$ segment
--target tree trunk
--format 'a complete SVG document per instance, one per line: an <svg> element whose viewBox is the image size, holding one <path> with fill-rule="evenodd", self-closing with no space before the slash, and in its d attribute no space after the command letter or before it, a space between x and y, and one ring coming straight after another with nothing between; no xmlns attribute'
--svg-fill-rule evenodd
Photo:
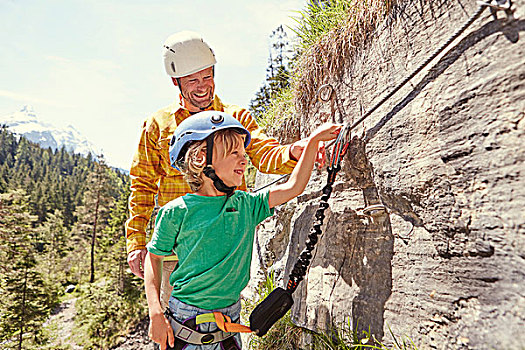
<svg viewBox="0 0 525 350"><path fill-rule="evenodd" d="M25 306L26 299L27 281L27 266L25 267L24 278L23 292L22 305L22 312L20 317L20 321L19 328L20 330L19 337L18 350L22 350L23 337L24 331L24 326Z"/></svg>
<svg viewBox="0 0 525 350"><path fill-rule="evenodd" d="M97 193L97 197L95 209L95 214L93 228L92 234L91 251L91 268L90 279L90 283L94 283L94 272L95 268L94 263L95 250L96 236L96 232L98 217L98 212L100 200L100 189L98 189Z"/></svg>

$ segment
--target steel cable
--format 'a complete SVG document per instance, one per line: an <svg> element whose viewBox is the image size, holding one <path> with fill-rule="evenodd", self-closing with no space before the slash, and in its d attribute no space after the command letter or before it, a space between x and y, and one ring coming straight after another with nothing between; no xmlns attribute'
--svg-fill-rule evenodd
<svg viewBox="0 0 525 350"><path fill-rule="evenodd" d="M355 128L366 119L397 92L421 71L442 52L455 40L476 20L489 5L484 3L479 5L479 7L475 13L443 44L437 49L408 76L361 117L350 126L349 125L348 132L349 132ZM271 182L254 190L253 192L257 192L274 184L290 175L286 174ZM326 147L332 146L333 142L326 144Z"/></svg>

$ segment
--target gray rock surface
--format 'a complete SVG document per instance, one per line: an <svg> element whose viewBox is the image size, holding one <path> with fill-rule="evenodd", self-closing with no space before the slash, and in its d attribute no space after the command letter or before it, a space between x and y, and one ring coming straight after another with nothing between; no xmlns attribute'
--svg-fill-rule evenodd
<svg viewBox="0 0 525 350"><path fill-rule="evenodd" d="M331 325L349 321L360 330L371 330L383 343L392 343L389 327L397 337L407 336L421 349L524 349L525 341L525 181L523 177L525 154L525 0L514 1L516 21L508 22L502 12L495 21L488 10L443 54L354 131L351 147L344 159L330 203L323 232L307 275L294 295L293 320L300 326L316 331L327 330ZM477 8L475 1L407 1L377 33L342 77L331 82L346 116L339 114L335 118L347 122L360 116L408 75L463 24ZM273 268L284 283L306 240L326 177L325 172L315 172L306 192L297 199L279 208L272 219L263 223L258 231L258 244L254 252L251 289L244 291L249 297L263 272ZM329 103L317 103L310 111L300 111L301 136L306 136L330 109ZM363 208L374 204L385 204L387 214L372 218L364 215Z"/></svg>
<svg viewBox="0 0 525 350"><path fill-rule="evenodd" d="M135 350L139 349L144 350L159 350L158 344L156 344L149 338L148 334L149 318L145 318L140 322L130 334L120 339L119 344L111 348L113 350Z"/></svg>

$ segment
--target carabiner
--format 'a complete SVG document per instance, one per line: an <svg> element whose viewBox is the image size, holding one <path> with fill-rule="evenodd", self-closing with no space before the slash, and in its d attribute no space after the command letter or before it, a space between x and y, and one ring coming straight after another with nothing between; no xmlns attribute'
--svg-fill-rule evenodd
<svg viewBox="0 0 525 350"><path fill-rule="evenodd" d="M345 154L348 148L350 141L350 128L349 124L344 124L344 125L336 139L334 144L331 158L330 167L334 169L339 168L342 158Z"/></svg>
<svg viewBox="0 0 525 350"><path fill-rule="evenodd" d="M339 170L340 165L342 157L345 154L349 144L350 126L346 123L340 132L336 139L334 143L330 164L330 169L335 169ZM325 84L320 86L317 92L318 99L324 102L333 101L334 97L337 101L337 98L333 86L330 84ZM332 104L332 118L335 123L335 111Z"/></svg>

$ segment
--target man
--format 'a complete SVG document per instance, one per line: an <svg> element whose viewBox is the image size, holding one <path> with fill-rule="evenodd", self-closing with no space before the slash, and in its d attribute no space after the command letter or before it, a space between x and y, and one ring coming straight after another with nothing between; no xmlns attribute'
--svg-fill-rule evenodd
<svg viewBox="0 0 525 350"><path fill-rule="evenodd" d="M223 103L215 94L214 67L216 60L212 50L197 33L185 31L171 35L164 44L164 61L166 72L172 78L173 84L179 88L180 94L173 104L156 112L145 121L138 148L135 154L130 171L131 183L131 193L129 201L130 218L126 223L128 262L132 272L139 277L144 278L143 268L146 251L146 228L155 205L155 195L158 205L162 206L174 199L192 191L183 178L183 174L170 166L169 149L171 138L177 125L194 114L206 110L223 111L235 117L252 134L252 142L246 151L255 167L264 173L285 174L292 171L304 148L306 141L301 140L291 145L280 145L276 140L265 135L247 110L237 106ZM168 277L176 265L176 255L171 258L164 259L161 299L164 307L167 306L170 293ZM319 152L318 160L324 161L324 152ZM238 189L246 190L245 181Z"/></svg>

